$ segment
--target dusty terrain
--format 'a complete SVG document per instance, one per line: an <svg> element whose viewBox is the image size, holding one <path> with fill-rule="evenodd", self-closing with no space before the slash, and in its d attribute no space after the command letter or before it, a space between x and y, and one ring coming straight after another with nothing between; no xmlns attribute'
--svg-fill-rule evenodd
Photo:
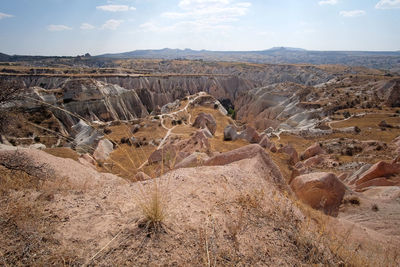
<svg viewBox="0 0 400 267"><path fill-rule="evenodd" d="M0 167L0 263L10 265L189 265L223 266L228 265L295 266L315 264L361 266L399 266L398 248L400 244L400 88L399 77L387 76L385 71L335 65L276 65L178 60L112 60L120 68L72 68L64 66L38 67L31 63L9 63L0 74L2 92L18 87L23 94L11 98L3 97L0 104L6 123L1 122Z"/></svg>

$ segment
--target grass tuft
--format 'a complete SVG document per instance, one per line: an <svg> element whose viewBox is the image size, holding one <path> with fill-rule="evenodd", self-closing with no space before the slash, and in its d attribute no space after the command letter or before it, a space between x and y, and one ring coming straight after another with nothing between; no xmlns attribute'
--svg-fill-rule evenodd
<svg viewBox="0 0 400 267"><path fill-rule="evenodd" d="M140 194L138 194L137 201L141 213L143 217L138 226L152 233L159 233L164 231L164 225L167 214L166 199L166 195L159 185L156 180L153 180L151 186L146 189L141 190Z"/></svg>

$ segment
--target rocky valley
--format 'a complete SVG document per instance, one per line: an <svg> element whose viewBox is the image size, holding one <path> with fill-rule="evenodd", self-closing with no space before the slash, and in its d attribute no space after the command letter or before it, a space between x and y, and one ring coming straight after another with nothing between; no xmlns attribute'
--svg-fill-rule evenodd
<svg viewBox="0 0 400 267"><path fill-rule="evenodd" d="M351 266L399 266L400 257L400 76L394 71L344 65L270 64L178 59L78 58L8 60L0 64L0 230L0 262L6 266L30 265L151 266L155 265L202 266L293 266L316 265Z"/></svg>

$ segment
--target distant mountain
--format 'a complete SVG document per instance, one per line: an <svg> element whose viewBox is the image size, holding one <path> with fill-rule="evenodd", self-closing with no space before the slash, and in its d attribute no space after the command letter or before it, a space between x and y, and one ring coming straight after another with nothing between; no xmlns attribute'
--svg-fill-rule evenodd
<svg viewBox="0 0 400 267"><path fill-rule="evenodd" d="M300 48L284 47L274 47L265 51L306 51L308 50Z"/></svg>
<svg viewBox="0 0 400 267"><path fill-rule="evenodd" d="M53 61L61 64L64 58L74 58L77 65L87 65L101 67L112 65L113 59L162 59L166 60L181 59L211 61L220 61L243 62L271 64L312 64L316 65L327 64L338 64L352 66L360 66L391 71L396 73L400 73L400 51L315 51L289 47L274 47L269 49L258 51L220 51L181 49L173 49L167 48L155 50L136 50L128 52L111 54L112 53L95 56L61 57L10 55L0 53L0 61L8 61L12 62L21 61L34 61L38 64L46 64Z"/></svg>
<svg viewBox="0 0 400 267"><path fill-rule="evenodd" d="M156 50L137 50L129 52L113 54L107 54L96 56L103 58L133 59L136 58L161 59L171 60L172 59L183 59L213 61L225 61L248 62L258 63L281 64L339 64L353 66L362 66L372 68L400 71L400 51L313 51L300 48L282 47L274 47L270 49L259 51L218 51L183 49L171 49L167 48Z"/></svg>

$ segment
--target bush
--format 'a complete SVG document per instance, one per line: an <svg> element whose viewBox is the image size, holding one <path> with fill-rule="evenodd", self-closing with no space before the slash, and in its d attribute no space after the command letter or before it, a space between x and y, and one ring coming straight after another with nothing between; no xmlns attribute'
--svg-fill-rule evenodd
<svg viewBox="0 0 400 267"><path fill-rule="evenodd" d="M229 115L233 118L231 119L236 119L236 111L234 109L230 108L228 110L228 115Z"/></svg>

